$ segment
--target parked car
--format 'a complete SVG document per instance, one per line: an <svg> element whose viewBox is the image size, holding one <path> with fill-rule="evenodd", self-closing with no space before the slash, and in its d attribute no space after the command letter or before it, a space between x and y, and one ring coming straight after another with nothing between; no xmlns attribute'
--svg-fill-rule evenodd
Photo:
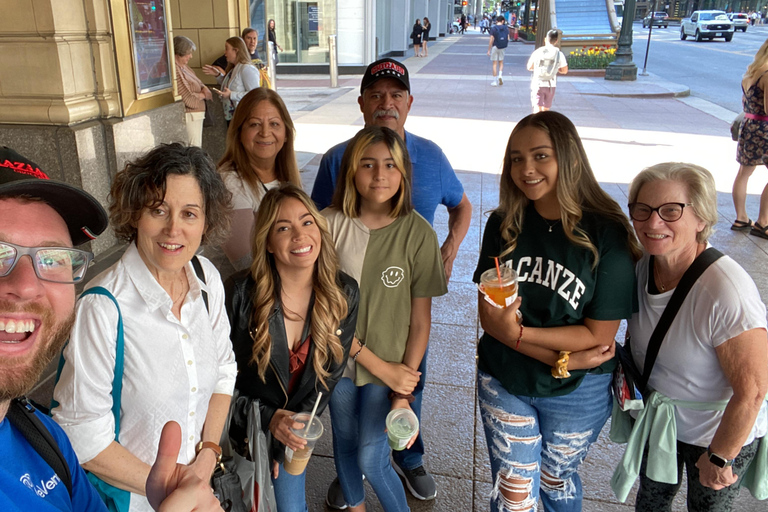
<svg viewBox="0 0 768 512"><path fill-rule="evenodd" d="M733 22L734 26L734 30L740 30L746 32L749 25L749 16L745 13L729 13L728 18Z"/></svg>
<svg viewBox="0 0 768 512"><path fill-rule="evenodd" d="M669 15L665 12L653 12L647 14L642 23L643 28L647 28L652 25L658 27L664 28L668 28L669 24ZM652 14L654 16L651 18Z"/></svg>
<svg viewBox="0 0 768 512"><path fill-rule="evenodd" d="M682 19L680 36L681 40L685 40L689 36L694 37L697 42L707 39L724 38L727 43L732 40L734 32L734 24L728 17L724 11L714 10L694 11L690 18Z"/></svg>

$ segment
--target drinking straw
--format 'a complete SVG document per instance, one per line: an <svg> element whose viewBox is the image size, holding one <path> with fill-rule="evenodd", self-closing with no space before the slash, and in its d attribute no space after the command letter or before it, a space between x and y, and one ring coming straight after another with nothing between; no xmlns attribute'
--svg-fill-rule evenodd
<svg viewBox="0 0 768 512"><path fill-rule="evenodd" d="M500 267L498 257L494 257L495 264L497 272L497 274L500 286L503 286L502 281L501 273L500 272Z"/></svg>
<svg viewBox="0 0 768 512"><path fill-rule="evenodd" d="M320 392L319 392L309 420L305 427L305 433L309 429L312 423L314 418L321 399L324 393Z"/></svg>

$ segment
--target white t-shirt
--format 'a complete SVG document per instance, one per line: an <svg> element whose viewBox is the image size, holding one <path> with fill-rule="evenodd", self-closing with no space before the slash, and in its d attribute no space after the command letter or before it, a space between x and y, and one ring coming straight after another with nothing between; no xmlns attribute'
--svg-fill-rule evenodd
<svg viewBox="0 0 768 512"><path fill-rule="evenodd" d="M673 321L663 341L649 380L649 387L674 399L704 402L729 400L734 392L722 370L715 348L746 331L757 328L766 329L766 308L752 279L743 268L728 256L724 256L708 268L694 284ZM636 266L639 312L632 315L628 326L631 336L632 356L642 373L648 342L674 290L655 295L648 293L649 254L645 254ZM709 445L723 415L722 411L696 411L676 406L677 438L682 442L703 447ZM765 435L768 421L768 411L764 402L752 431L745 444Z"/></svg>
<svg viewBox="0 0 768 512"><path fill-rule="evenodd" d="M542 70L539 65L542 59L553 58L557 58L557 70L561 69L567 66L567 60L564 54L557 47L547 44L535 50L531 55L526 66L529 68L533 67L533 72L531 86L534 90L540 87L556 87L556 80L557 74L550 80L540 80L540 74ZM556 52L559 56L555 57Z"/></svg>
<svg viewBox="0 0 768 512"><path fill-rule="evenodd" d="M222 172L223 180L227 188L232 194L233 210L252 209L255 214L258 210L259 206L262 199L268 190L278 187L280 183L276 180L264 184L255 191L234 171L229 170Z"/></svg>

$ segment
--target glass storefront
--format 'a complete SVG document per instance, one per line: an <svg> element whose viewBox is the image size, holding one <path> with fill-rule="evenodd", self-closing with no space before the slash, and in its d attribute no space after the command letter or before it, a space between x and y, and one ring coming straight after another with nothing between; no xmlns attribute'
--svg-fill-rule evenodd
<svg viewBox="0 0 768 512"><path fill-rule="evenodd" d="M336 0L317 0L313 1L291 0L265 0L265 19L275 19L276 36L277 42L282 49L279 55L279 63L327 63L329 59L328 36L336 33Z"/></svg>

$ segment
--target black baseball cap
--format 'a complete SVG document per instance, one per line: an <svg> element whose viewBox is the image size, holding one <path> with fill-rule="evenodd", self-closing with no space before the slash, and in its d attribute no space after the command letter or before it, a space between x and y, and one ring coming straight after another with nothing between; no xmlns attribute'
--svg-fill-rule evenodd
<svg viewBox="0 0 768 512"><path fill-rule="evenodd" d="M381 78L392 78L397 80L403 84L406 90L410 93L410 89L409 76L407 68L399 62L389 58L384 58L371 63L367 68L362 79L360 90L361 96L365 90Z"/></svg>
<svg viewBox="0 0 768 512"><path fill-rule="evenodd" d="M41 199L57 211L67 225L73 244L77 246L94 239L108 227L107 213L95 198L81 189L63 182L51 180L45 172L40 169L38 165L22 156L14 150L0 145L0 197L11 197L25 195Z"/></svg>

